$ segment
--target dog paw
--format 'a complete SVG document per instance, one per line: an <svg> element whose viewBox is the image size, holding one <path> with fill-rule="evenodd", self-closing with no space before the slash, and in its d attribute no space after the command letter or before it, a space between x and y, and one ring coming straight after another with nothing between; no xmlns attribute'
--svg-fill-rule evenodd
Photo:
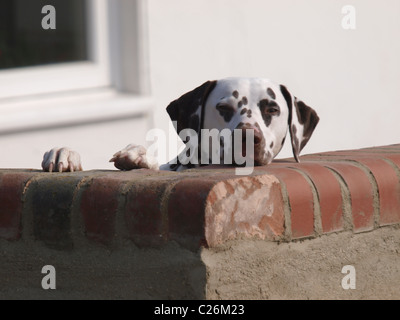
<svg viewBox="0 0 400 320"><path fill-rule="evenodd" d="M64 172L71 171L69 172L78 171L82 171L80 156L76 151L71 150L68 148L54 148L44 154L42 164L41 164L44 171L51 172L56 171L60 172Z"/></svg>
<svg viewBox="0 0 400 320"><path fill-rule="evenodd" d="M110 162L114 162L115 167L121 170L129 170L143 168L158 170L158 165L156 160L150 156L147 155L147 151L144 147L139 145L129 144L128 146L114 154L110 161Z"/></svg>

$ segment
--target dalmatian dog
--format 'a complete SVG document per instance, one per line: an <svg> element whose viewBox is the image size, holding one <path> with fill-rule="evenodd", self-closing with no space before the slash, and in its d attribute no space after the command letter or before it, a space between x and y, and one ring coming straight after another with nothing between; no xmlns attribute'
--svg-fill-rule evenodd
<svg viewBox="0 0 400 320"><path fill-rule="evenodd" d="M184 135L183 141L187 146L190 140L198 146L202 145L201 136L204 129L231 132L238 131L244 133L238 138L233 137L229 143L232 152L246 156L246 145L251 143L253 150L252 159L255 166L268 165L281 150L289 131L294 158L299 163L299 154L309 140L319 120L317 113L310 107L290 93L284 85L277 84L268 79L258 78L226 78L220 80L208 81L177 99L171 102L166 109L178 133L188 129L197 134L188 139ZM204 161L200 161L204 152L203 148L198 148L187 157L190 161L182 162L182 153L188 153L187 148L169 163L159 166L153 156L142 146L131 144L114 154L110 161L114 163L115 167L122 170L130 170L140 168L175 171L179 171L204 165ZM79 154L75 151L65 148L54 148L44 154L42 165L43 171L75 171L82 170ZM221 148L228 148L222 141L225 137L220 139ZM247 132L250 132L251 141L247 141ZM241 147L235 149L239 138ZM233 158L232 165L240 165ZM226 154L221 151L220 155Z"/></svg>

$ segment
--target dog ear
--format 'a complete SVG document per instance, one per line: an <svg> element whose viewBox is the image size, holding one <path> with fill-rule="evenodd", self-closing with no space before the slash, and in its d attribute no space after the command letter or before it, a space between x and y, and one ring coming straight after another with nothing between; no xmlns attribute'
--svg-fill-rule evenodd
<svg viewBox="0 0 400 320"><path fill-rule="evenodd" d="M186 93L179 98L171 102L166 108L169 115L174 124L178 134L182 130L188 128L195 130L198 133L202 127L204 108L203 108L209 94L214 88L217 82L218 81L207 81L200 86L191 91Z"/></svg>
<svg viewBox="0 0 400 320"><path fill-rule="evenodd" d="M290 93L285 86L281 85L280 88L288 106L289 112L288 122L290 135L291 139L292 148L294 156L297 162L300 162L299 155L301 151L307 143L311 137L314 130L319 121L319 118L315 110L308 106L303 102L299 100Z"/></svg>

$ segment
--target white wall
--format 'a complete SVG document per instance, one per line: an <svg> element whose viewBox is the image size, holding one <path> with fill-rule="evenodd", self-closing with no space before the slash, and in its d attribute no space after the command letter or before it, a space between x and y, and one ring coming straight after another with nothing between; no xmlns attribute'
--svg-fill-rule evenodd
<svg viewBox="0 0 400 320"><path fill-rule="evenodd" d="M269 78L287 86L292 93L302 99L317 111L321 119L313 137L302 152L306 153L400 143L400 127L397 122L400 117L400 37L400 2L396 0L379 1L375 0L247 0L149 0L150 63L153 94L157 102L156 127L167 128L169 122L165 109L169 102L209 79L216 79L228 76L256 76ZM346 30L342 29L342 6L351 4L356 8L356 30ZM292 156L290 145L286 144L279 157Z"/></svg>
<svg viewBox="0 0 400 320"><path fill-rule="evenodd" d="M155 102L154 126L166 130L172 129L165 108L169 102L207 80L231 76L249 76L266 77L286 85L292 93L303 100L317 111L321 120L312 138L302 154L314 152L400 143L400 127L398 123L400 116L400 37L400 1L396 0L246 0L148 0L148 31L151 92ZM113 152L131 142L142 143L148 128L147 123L128 120L123 121L41 131L29 132L0 136L0 167L23 167L40 168L41 152L53 146L66 144L78 150L82 156L84 169L113 168L107 161ZM356 8L356 30L343 30L341 23L343 16L340 9L349 3ZM292 157L290 145L286 144L279 157Z"/></svg>

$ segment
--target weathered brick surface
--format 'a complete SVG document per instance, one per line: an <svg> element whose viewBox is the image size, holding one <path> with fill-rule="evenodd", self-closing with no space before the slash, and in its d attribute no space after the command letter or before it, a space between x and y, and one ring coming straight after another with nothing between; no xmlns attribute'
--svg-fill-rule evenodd
<svg viewBox="0 0 400 320"><path fill-rule="evenodd" d="M28 188L24 205L23 215L30 215L31 219L33 235L35 239L42 241L51 247L63 249L71 249L73 245L73 241L71 237L71 213L74 191L81 178L80 176L73 176L57 175L51 174L52 178L48 179L49 175L45 178L42 176L31 182ZM22 223L24 227L24 216L23 216Z"/></svg>
<svg viewBox="0 0 400 320"><path fill-rule="evenodd" d="M23 204L22 198L25 186L31 178L41 171L29 170L14 171L10 170L8 173L5 169L4 171L0 172L0 207L1 205L0 214L0 237L9 240L18 240L21 236L21 223Z"/></svg>
<svg viewBox="0 0 400 320"><path fill-rule="evenodd" d="M229 239L248 237L255 237L268 240L291 240L313 237L326 233L350 230L356 233L371 230L381 226L400 223L400 144L354 150L347 150L306 155L301 157L301 164L289 159L279 160L266 167L256 167L251 175L245 176L235 175L235 168L212 166L181 172L162 172L142 169L127 172L99 170L69 173L46 173L36 170L0 169L0 238L15 241L22 239L40 241L51 248L62 249L72 249L82 239L108 246L115 244L118 240L131 241L141 246L155 245L172 240L196 249L201 245L216 246Z"/></svg>
<svg viewBox="0 0 400 320"><path fill-rule="evenodd" d="M350 158L363 165L370 170L374 177L379 191L379 202L380 214L378 223L381 225L385 225L394 223L400 220L400 181L395 169L384 159L376 157L360 157L354 156Z"/></svg>
<svg viewBox="0 0 400 320"><path fill-rule="evenodd" d="M129 236L137 245L155 244L159 244L168 240L169 235L167 211L167 202L170 187L174 185L178 177L173 176L171 177L145 179L139 183L133 183L126 195L126 205L124 208L124 216Z"/></svg>
<svg viewBox="0 0 400 320"><path fill-rule="evenodd" d="M355 231L365 231L373 229L374 225L374 220L373 216L374 212L374 204L373 189L370 181L364 171L350 163L344 163L337 162L333 163L327 163L326 166L337 172L343 179L350 192L350 200L352 219L353 227Z"/></svg>
<svg viewBox="0 0 400 320"><path fill-rule="evenodd" d="M342 200L340 185L332 172L321 164L315 163L301 163L296 167L298 168L306 173L312 181L316 189L319 202L322 232L325 233L334 232L343 230L343 198Z"/></svg>
<svg viewBox="0 0 400 320"><path fill-rule="evenodd" d="M243 177L219 182L212 188L207 197L205 215L205 238L209 246L217 245L227 239L235 238L242 235L247 236L254 236L263 239L280 239L284 234L284 204L279 180L275 177L270 175L261 175L257 176Z"/></svg>
<svg viewBox="0 0 400 320"><path fill-rule="evenodd" d="M291 228L291 237L294 239L313 236L314 230L314 199L311 186L303 175L294 169L281 167L267 169L269 172L280 179L287 191L289 200Z"/></svg>

